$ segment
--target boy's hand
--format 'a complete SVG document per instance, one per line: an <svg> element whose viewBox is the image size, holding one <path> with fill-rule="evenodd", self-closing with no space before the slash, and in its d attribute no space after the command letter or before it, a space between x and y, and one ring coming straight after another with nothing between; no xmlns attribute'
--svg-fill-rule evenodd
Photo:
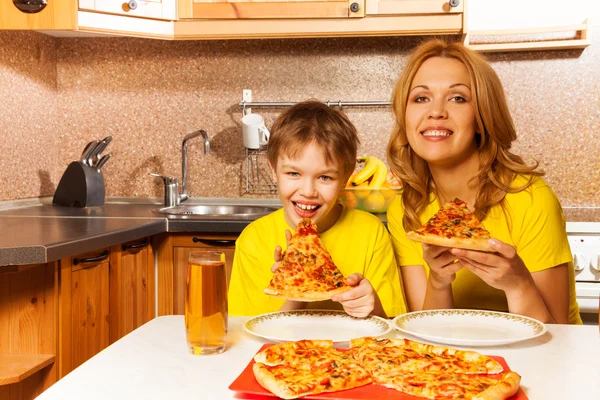
<svg viewBox="0 0 600 400"><path fill-rule="evenodd" d="M340 303L348 314L355 317L362 318L366 317L372 313L376 308L381 308L380 300L368 279L358 273L354 273L347 277L346 280L349 285L353 286L353 288L345 292L333 295L332 300Z"/></svg>
<svg viewBox="0 0 600 400"><path fill-rule="evenodd" d="M274 253L274 258L275 262L272 267L270 271L275 272L279 266L281 261L282 261L284 254L282 250L281 246L277 246ZM288 230L285 231L286 241L286 245L289 245L290 239L291 241L292 236L291 232Z"/></svg>

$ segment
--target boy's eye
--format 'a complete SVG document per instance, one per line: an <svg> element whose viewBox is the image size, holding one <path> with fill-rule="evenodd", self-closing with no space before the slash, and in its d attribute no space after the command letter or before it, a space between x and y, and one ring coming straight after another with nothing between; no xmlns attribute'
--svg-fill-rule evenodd
<svg viewBox="0 0 600 400"><path fill-rule="evenodd" d="M299 173L295 172L288 172L285 174L291 177L298 177L299 175Z"/></svg>
<svg viewBox="0 0 600 400"><path fill-rule="evenodd" d="M326 181L330 181L334 180L334 178L330 176L322 175L324 176L319 177L323 180Z"/></svg>

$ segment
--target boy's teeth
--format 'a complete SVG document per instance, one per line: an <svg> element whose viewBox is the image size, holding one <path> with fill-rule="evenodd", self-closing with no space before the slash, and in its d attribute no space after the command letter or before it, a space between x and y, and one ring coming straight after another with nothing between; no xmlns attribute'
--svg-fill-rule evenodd
<svg viewBox="0 0 600 400"><path fill-rule="evenodd" d="M450 132L446 131L431 130L423 133L423 136L428 136L426 137L433 136L450 136Z"/></svg>
<svg viewBox="0 0 600 400"><path fill-rule="evenodd" d="M308 205L297 203L296 202L297 207L301 208L301 209L309 211L313 210L317 208L317 205Z"/></svg>

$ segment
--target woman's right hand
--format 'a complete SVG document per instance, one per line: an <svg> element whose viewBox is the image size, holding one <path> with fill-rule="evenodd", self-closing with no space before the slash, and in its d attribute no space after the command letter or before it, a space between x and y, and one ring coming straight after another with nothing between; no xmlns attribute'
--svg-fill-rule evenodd
<svg viewBox="0 0 600 400"><path fill-rule="evenodd" d="M445 289L452 284L456 276L456 272L460 270L463 266L456 256L450 253L450 248L427 244L422 244L423 250L423 256L430 269L429 280L431 286L436 289Z"/></svg>

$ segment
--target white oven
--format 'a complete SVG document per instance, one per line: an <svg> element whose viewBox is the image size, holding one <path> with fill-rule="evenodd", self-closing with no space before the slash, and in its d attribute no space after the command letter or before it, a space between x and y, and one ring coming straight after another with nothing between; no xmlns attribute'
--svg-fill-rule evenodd
<svg viewBox="0 0 600 400"><path fill-rule="evenodd" d="M568 238L574 261L577 299L582 317L584 321L597 320L599 311L600 293L600 223L568 222L567 227Z"/></svg>

